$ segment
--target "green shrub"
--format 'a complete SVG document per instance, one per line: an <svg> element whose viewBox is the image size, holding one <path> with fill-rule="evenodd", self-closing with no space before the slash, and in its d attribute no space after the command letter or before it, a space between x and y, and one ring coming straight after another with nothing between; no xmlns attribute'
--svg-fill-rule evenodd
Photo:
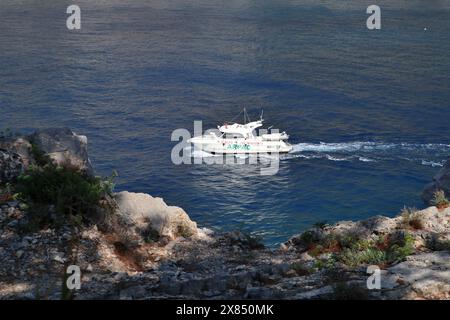
<svg viewBox="0 0 450 320"><path fill-rule="evenodd" d="M37 165L42 167L46 165L51 164L51 158L41 149L35 144L33 143L31 143L31 154Z"/></svg>
<svg viewBox="0 0 450 320"><path fill-rule="evenodd" d="M394 262L403 260L407 256L411 255L415 252L414 241L414 237L405 231L400 238L395 240L396 241L391 240L386 244L386 237L380 237L376 240L359 240L355 242L349 247L344 248L342 252L337 255L337 260L351 267L356 267L360 265L373 264L379 265L384 264L390 264Z"/></svg>
<svg viewBox="0 0 450 320"><path fill-rule="evenodd" d="M325 259L319 259L314 262L314 267L320 270L324 270L322 269L328 270L332 269L335 267L336 259L335 255L331 255L331 256Z"/></svg>
<svg viewBox="0 0 450 320"><path fill-rule="evenodd" d="M359 251L363 251L374 248L375 243L373 240L365 239L361 239L354 242L350 245L350 248L353 250Z"/></svg>
<svg viewBox="0 0 450 320"><path fill-rule="evenodd" d="M349 248L353 246L355 242L359 241L358 240L356 236L351 234L347 234L343 235L340 235L338 238L339 243L342 248Z"/></svg>
<svg viewBox="0 0 450 320"><path fill-rule="evenodd" d="M373 241L364 239L360 239L349 244L349 246L345 248L340 256L340 261L349 266L355 267L362 264L377 264L382 262L385 260L385 256L384 252L376 248Z"/></svg>
<svg viewBox="0 0 450 320"><path fill-rule="evenodd" d="M445 193L443 190L437 190L433 195L433 197L431 201L431 204L439 208L445 207L450 205L450 201L446 198Z"/></svg>
<svg viewBox="0 0 450 320"><path fill-rule="evenodd" d="M393 262L402 260L406 257L413 254L415 251L414 241L415 242L414 238L410 233L405 232L401 238L395 242L388 248L387 252L388 262L392 263Z"/></svg>
<svg viewBox="0 0 450 320"><path fill-rule="evenodd" d="M382 264L387 260L387 256L386 252L373 247L369 247L371 248L366 248L362 250L349 249L349 248L344 249L340 257L340 261L347 265L351 267L356 267L360 265L367 264Z"/></svg>
<svg viewBox="0 0 450 320"><path fill-rule="evenodd" d="M20 198L30 206L30 220L36 227L57 224L68 219L72 221L87 222L92 222L100 201L107 193L111 193L111 184L97 177L91 177L73 169L61 167L57 167L51 164L48 164L42 167L32 166L19 178L15 188Z"/></svg>

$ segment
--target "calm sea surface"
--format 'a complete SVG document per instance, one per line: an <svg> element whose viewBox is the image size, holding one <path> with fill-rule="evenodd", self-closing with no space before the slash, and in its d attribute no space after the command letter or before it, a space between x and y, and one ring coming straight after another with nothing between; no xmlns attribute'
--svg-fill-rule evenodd
<svg viewBox="0 0 450 320"><path fill-rule="evenodd" d="M120 174L117 189L144 192L163 197L167 203L183 207L200 226L223 230L240 229L262 235L268 245L276 245L318 221L366 218L376 214L396 215L403 205L422 207L420 192L450 154L450 1L376 1L382 10L382 30L369 32L366 27L366 3L361 1L213 0L140 0L76 1L82 12L82 30L69 32L65 25L66 7L74 1L7 1L0 2L0 129L11 127L26 133L40 127L67 126L89 138L91 158L99 174L108 175L115 168ZM203 120L205 128L211 128L234 117L245 106L255 119L263 107L267 124L289 132L295 150L281 161L279 173L274 176L260 176L258 166L173 165L169 156L175 143L169 139L173 130L179 128L193 129L193 120Z"/></svg>

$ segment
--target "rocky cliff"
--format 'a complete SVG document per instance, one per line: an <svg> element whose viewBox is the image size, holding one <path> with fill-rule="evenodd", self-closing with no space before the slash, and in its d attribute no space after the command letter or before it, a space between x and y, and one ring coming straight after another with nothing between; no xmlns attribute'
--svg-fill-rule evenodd
<svg viewBox="0 0 450 320"><path fill-rule="evenodd" d="M102 196L95 214L85 221L79 221L71 210L64 220L46 220L36 229L29 229L30 218L38 213L32 204L12 194L16 183L22 183L31 167L50 161L56 170L62 166L78 172L89 181L94 172L87 156L87 140L66 129L41 131L31 136L10 138L0 141L0 173L2 178L0 192L0 299L150 299L173 298L216 299L450 299L450 208L430 207L420 211L405 209L397 218L377 217L358 222L346 221L331 225L318 225L292 238L276 250L266 249L257 238L238 232L218 234L198 227L181 208L167 205L163 200L146 194L105 192ZM81 270L81 289L68 291L63 287L67 265L78 265ZM369 290L367 286L367 268L370 264L380 267L381 287ZM57 206L50 205L51 217L57 214Z"/></svg>

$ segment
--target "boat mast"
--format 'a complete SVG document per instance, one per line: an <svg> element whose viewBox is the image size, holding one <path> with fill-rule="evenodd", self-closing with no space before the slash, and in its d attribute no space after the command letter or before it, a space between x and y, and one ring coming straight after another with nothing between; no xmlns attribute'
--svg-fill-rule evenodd
<svg viewBox="0 0 450 320"><path fill-rule="evenodd" d="M251 120L247 112L245 107L244 106L243 113L244 121L244 125L251 122Z"/></svg>

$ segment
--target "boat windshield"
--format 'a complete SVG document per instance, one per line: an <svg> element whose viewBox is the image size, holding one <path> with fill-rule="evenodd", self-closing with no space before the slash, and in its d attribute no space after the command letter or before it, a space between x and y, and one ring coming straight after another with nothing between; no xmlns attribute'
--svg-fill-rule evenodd
<svg viewBox="0 0 450 320"><path fill-rule="evenodd" d="M244 135L239 133L227 133L224 137L227 139L235 139L244 138Z"/></svg>

